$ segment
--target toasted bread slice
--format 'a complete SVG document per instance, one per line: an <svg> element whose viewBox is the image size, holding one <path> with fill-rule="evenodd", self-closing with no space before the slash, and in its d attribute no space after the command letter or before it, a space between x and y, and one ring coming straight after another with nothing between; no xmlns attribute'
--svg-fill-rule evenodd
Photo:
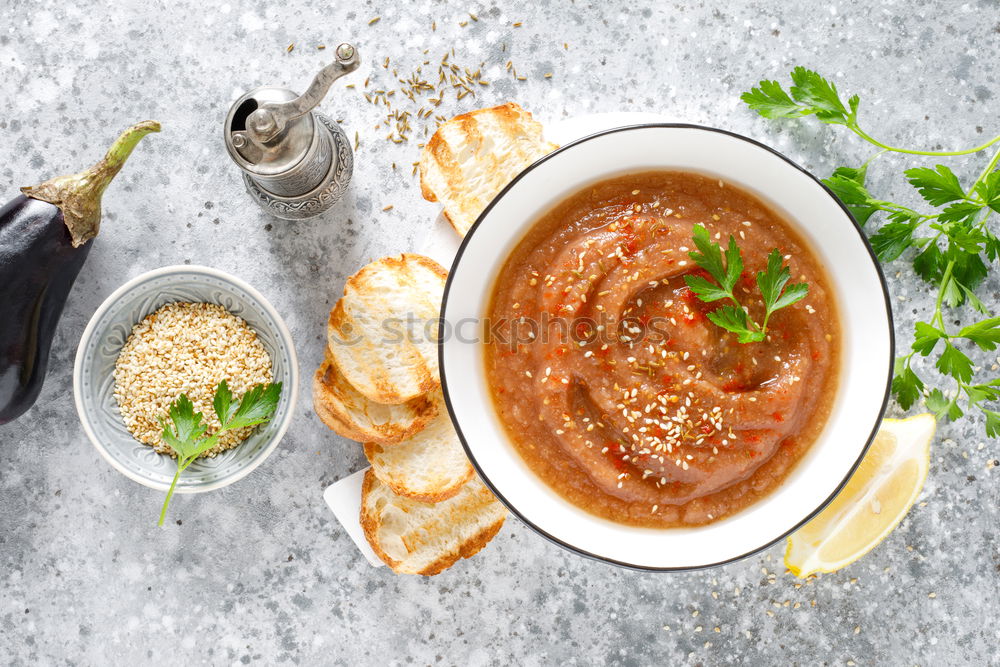
<svg viewBox="0 0 1000 667"><path fill-rule="evenodd" d="M329 351L340 371L351 385L371 401L384 404L403 404L439 386L438 362L436 345L437 323L447 271L433 260L417 254L403 254L371 262L347 280L342 297L331 312L327 330Z"/></svg>
<svg viewBox="0 0 1000 667"><path fill-rule="evenodd" d="M328 356L315 373L313 387L313 402L315 412L326 425L343 437L359 441L390 445L401 441L421 430L437 416L441 408L440 394L431 393L397 405L389 405L373 402L355 389L344 377L332 359Z"/></svg>
<svg viewBox="0 0 1000 667"><path fill-rule="evenodd" d="M366 538L377 555L395 572L406 574L435 575L448 568L461 558L468 558L480 551L499 531L506 517L506 510L478 478L470 479L453 498L437 503L425 503L397 495L369 469L363 480L360 519Z"/></svg>
<svg viewBox="0 0 1000 667"><path fill-rule="evenodd" d="M364 451L376 475L397 494L425 502L438 502L456 495L474 473L473 467L468 459L447 413L443 411L427 427L399 443L387 446L371 443L364 444Z"/></svg>
<svg viewBox="0 0 1000 667"><path fill-rule="evenodd" d="M443 203L445 216L460 235L464 236L491 200L528 165L558 147L543 140L543 126L517 104L509 103L504 105L475 111L457 116L442 124L424 147L419 163L422 195L427 201Z"/></svg>

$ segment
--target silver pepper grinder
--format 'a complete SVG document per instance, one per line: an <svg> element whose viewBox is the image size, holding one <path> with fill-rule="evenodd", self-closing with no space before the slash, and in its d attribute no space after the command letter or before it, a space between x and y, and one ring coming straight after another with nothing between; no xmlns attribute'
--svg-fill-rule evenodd
<svg viewBox="0 0 1000 667"><path fill-rule="evenodd" d="M305 93L300 96L284 88L260 87L245 94L232 105L225 122L225 143L230 156L242 170L247 191L269 213L282 219L303 219L320 214L341 198L349 183L353 169L353 153L348 137L338 124L326 116L313 110L323 98L335 80L357 69L359 62L357 48L347 43L338 46L335 52L336 60L318 73Z"/></svg>

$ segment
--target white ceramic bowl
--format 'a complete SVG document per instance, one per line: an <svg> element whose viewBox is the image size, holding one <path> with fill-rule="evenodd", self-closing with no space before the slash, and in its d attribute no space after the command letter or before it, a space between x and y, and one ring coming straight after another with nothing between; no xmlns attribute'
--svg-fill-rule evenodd
<svg viewBox="0 0 1000 667"><path fill-rule="evenodd" d="M849 213L816 178L773 150L757 142L725 131L683 124L643 124L601 132L565 146L530 166L494 199L465 238L449 276L441 314L451 328L466 318L483 318L496 276L511 250L535 221L553 206L589 184L624 173L655 169L688 170L713 175L751 191L794 223L827 268L840 313L843 338L839 387L829 419L819 438L779 488L760 501L724 520L696 528L652 529L621 525L592 515L562 499L531 471L506 437L492 404L486 381L482 344L457 336L443 336L439 346L441 376L448 408L467 452L481 477L514 514L542 535L575 552L623 566L655 570L689 569L721 564L750 555L775 543L814 516L834 498L859 464L878 427L889 396L894 350L890 302L877 260Z"/></svg>
<svg viewBox="0 0 1000 667"><path fill-rule="evenodd" d="M174 460L137 441L125 428L114 395L114 364L134 325L165 304L180 301L216 303L244 319L255 332L271 357L274 380L283 383L282 395L272 419L259 427L241 444L214 457L199 459L188 467L177 483L176 493L198 493L224 487L246 476L266 459L277 446L293 417L298 385L298 364L292 338L281 317L260 293L242 280L219 270L196 265L180 265L160 268L137 276L120 287L103 302L92 317L82 336L75 361L73 379L75 404L85 432L97 450L114 468L136 482L158 490L167 490L176 471Z"/></svg>

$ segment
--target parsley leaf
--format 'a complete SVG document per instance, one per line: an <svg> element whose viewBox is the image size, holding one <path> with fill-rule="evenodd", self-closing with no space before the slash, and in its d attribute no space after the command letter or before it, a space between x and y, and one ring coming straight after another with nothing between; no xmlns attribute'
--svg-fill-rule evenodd
<svg viewBox="0 0 1000 667"><path fill-rule="evenodd" d="M986 409L982 410L986 418L986 423L985 428L988 437L995 438L1000 437L1000 412L993 411Z"/></svg>
<svg viewBox="0 0 1000 667"><path fill-rule="evenodd" d="M874 234L869 238L872 248L881 262L887 262L895 260L908 248L914 244L913 234L920 224L920 220L911 220L907 222L897 220L886 223Z"/></svg>
<svg viewBox="0 0 1000 667"><path fill-rule="evenodd" d="M163 526L167 508L181 473L203 453L211 449L216 445L221 434L227 431L263 423L269 420L276 409L281 390L281 383L253 386L243 397L238 406L232 405L233 395L224 379L217 387L213 402L213 407L222 426L212 435L203 437L208 427L202 423L203 415L194 411L193 405L187 395L182 393L168 408L168 414L173 426L161 417L160 422L163 429L162 438L177 454L177 469L162 508L158 525Z"/></svg>
<svg viewBox="0 0 1000 667"><path fill-rule="evenodd" d="M790 271L788 267L782 266L782 255L776 248L769 252L766 270L757 274L757 283L765 302L766 309L770 310L776 302L784 287L790 278Z"/></svg>
<svg viewBox="0 0 1000 667"><path fill-rule="evenodd" d="M981 203L966 201L960 201L952 203L936 216L939 221L944 222L949 222L970 221L974 216L978 214L983 207Z"/></svg>
<svg viewBox="0 0 1000 667"><path fill-rule="evenodd" d="M935 207L951 202L966 199L965 192L954 173L946 166L938 164L934 169L922 167L908 169L903 172L908 178L910 184L914 186L925 200Z"/></svg>
<svg viewBox="0 0 1000 667"><path fill-rule="evenodd" d="M858 100L856 96L851 99L852 112L848 112L841 100L834 84L826 80L816 72L799 66L792 71L791 76L793 83L790 89L792 97L823 122L847 124L849 117L856 114Z"/></svg>
<svg viewBox="0 0 1000 667"><path fill-rule="evenodd" d="M228 421L223 425L226 430L236 429L259 424L267 421L276 409L282 386L280 382L275 384L263 385L256 385L245 394L238 408Z"/></svg>
<svg viewBox="0 0 1000 667"><path fill-rule="evenodd" d="M768 314L797 302L804 298L808 293L808 285L804 283L796 283L788 286L775 302L769 309Z"/></svg>
<svg viewBox="0 0 1000 667"><path fill-rule="evenodd" d="M686 276L685 280L689 288L704 302L710 302L731 297L731 292L723 288L712 283L708 280L700 276Z"/></svg>
<svg viewBox="0 0 1000 667"><path fill-rule="evenodd" d="M953 421L963 416L964 412L957 403L957 397L947 398L940 389L935 388L931 390L925 398L925 402L928 408L935 413L936 418L940 420L946 418Z"/></svg>
<svg viewBox="0 0 1000 667"><path fill-rule="evenodd" d="M988 315L992 313L991 312L984 302L976 296L974 292L965 286L958 283L967 303L975 310L980 313Z"/></svg>
<svg viewBox="0 0 1000 667"><path fill-rule="evenodd" d="M940 389L934 388L926 395L925 402L928 409L935 413L936 417L940 419L948 408L948 400Z"/></svg>
<svg viewBox="0 0 1000 667"><path fill-rule="evenodd" d="M983 350L990 351L994 350L1000 342L1000 317L993 317L965 327L958 332L957 336L970 340Z"/></svg>
<svg viewBox="0 0 1000 667"><path fill-rule="evenodd" d="M1000 379L996 379L989 384L970 385L963 387L969 399L969 406L976 406L985 401L1000 400Z"/></svg>
<svg viewBox="0 0 1000 667"><path fill-rule="evenodd" d="M941 280L945 263L943 254L936 243L931 242L913 259L913 267L916 273L923 279L928 282L936 282Z"/></svg>
<svg viewBox="0 0 1000 667"><path fill-rule="evenodd" d="M984 250L987 257L990 261L996 261L1000 256L1000 239L989 230L984 230L985 237L984 244Z"/></svg>
<svg viewBox="0 0 1000 667"><path fill-rule="evenodd" d="M751 108L766 118L794 118L811 115L826 123L850 125L855 124L859 102L858 96L851 96L846 107L841 99L835 85L814 71L800 66L795 68L791 73L792 85L787 93L776 80L762 80L748 92L744 93L740 98Z"/></svg>
<svg viewBox="0 0 1000 667"><path fill-rule="evenodd" d="M785 92L777 81L769 80L764 80L759 82L758 86L743 94L741 98L746 104L766 118L791 118L804 116L810 113L796 102Z"/></svg>
<svg viewBox="0 0 1000 667"><path fill-rule="evenodd" d="M203 418L202 413L194 412L193 404L185 394L181 394L168 408L168 414L173 423L173 428L161 418L160 422L163 429L163 437L179 457L188 456L194 449L192 444L200 438L205 432L207 427L201 423Z"/></svg>
<svg viewBox="0 0 1000 667"><path fill-rule="evenodd" d="M179 455L183 454L187 440L182 440L175 434L174 429L162 417L158 419L162 429L161 438L173 451Z"/></svg>
<svg viewBox="0 0 1000 667"><path fill-rule="evenodd" d="M963 252L950 241L948 249L945 253L946 260L954 263L951 282L958 284L945 286L946 294L945 299L949 306L956 307L965 302L962 287L968 290L975 290L985 279L988 274L988 269L982 260L979 254L972 254Z"/></svg>
<svg viewBox="0 0 1000 667"><path fill-rule="evenodd" d="M220 424L226 424L232 416L232 404L233 396L224 378L219 384L216 391L213 402L213 407Z"/></svg>
<svg viewBox="0 0 1000 667"><path fill-rule="evenodd" d="M951 241L965 253L969 255L977 255L983 251L987 238L983 230L978 227L971 227L965 224L955 224L950 227L947 232L949 240Z"/></svg>
<svg viewBox="0 0 1000 667"><path fill-rule="evenodd" d="M975 191L980 197L985 205L994 211L1000 212L1000 170L989 173L980 183L976 183Z"/></svg>
<svg viewBox="0 0 1000 667"><path fill-rule="evenodd" d="M972 379L973 371L973 365L971 359L948 341L945 341L945 349L937 361L935 365L942 373L953 377L963 383L967 383Z"/></svg>
<svg viewBox="0 0 1000 667"><path fill-rule="evenodd" d="M764 300L767 313L763 327L766 329L767 320L771 313L777 310L793 304L805 297L808 291L808 287L805 283L794 284L786 286L791 276L789 266L782 266L782 254L776 249L772 249L768 257L767 267L765 271L757 273L756 280Z"/></svg>
<svg viewBox="0 0 1000 667"><path fill-rule="evenodd" d="M865 185L867 170L867 166L855 168L841 166L835 169L832 175L822 181L848 209L859 225L863 227L870 217L879 210L878 206L872 203L872 198Z"/></svg>
<svg viewBox="0 0 1000 667"><path fill-rule="evenodd" d="M727 293L731 293L743 270L743 263L741 254L734 238L730 236L724 263L721 247L712 241L706 228L699 224L694 226L692 236L694 243L700 252L689 252L689 256L693 260L713 278L720 283Z"/></svg>
<svg viewBox="0 0 1000 667"><path fill-rule="evenodd" d="M765 307L765 316L762 324L750 321L746 308L740 304L733 291L743 271L744 266L741 253L734 237L730 235L724 261L721 247L712 241L706 228L699 224L694 226L692 236L698 251L689 251L689 257L720 284L714 284L702 276L685 275L685 283L703 302L712 302L728 298L734 305L725 305L707 314L708 319L721 328L736 334L740 343L758 342L765 341L768 321L773 312L800 301L808 293L808 286L804 283L788 285L791 276L789 267L783 266L781 252L775 248L769 254L766 270L756 273L756 281L762 295Z"/></svg>
<svg viewBox="0 0 1000 667"><path fill-rule="evenodd" d="M755 324L751 327L746 311L740 306L725 305L718 309L707 314L708 319L718 326L737 335L739 343L762 342L766 335L764 331L757 329Z"/></svg>
<svg viewBox="0 0 1000 667"><path fill-rule="evenodd" d="M911 368L907 365L901 367L902 358L897 360L896 369L892 383L892 390L896 397L900 405L904 410L909 409L920 397L925 384L922 381Z"/></svg>
<svg viewBox="0 0 1000 667"><path fill-rule="evenodd" d="M722 284L731 291L735 287L743 272L744 265L741 253L737 245L734 237L730 236L729 242L725 255L727 264L726 273L726 281Z"/></svg>
<svg viewBox="0 0 1000 667"><path fill-rule="evenodd" d="M915 326L915 339L912 345L912 349L925 357L929 355L937 345L938 340L947 337L942 331L931 325L924 322L917 322Z"/></svg>

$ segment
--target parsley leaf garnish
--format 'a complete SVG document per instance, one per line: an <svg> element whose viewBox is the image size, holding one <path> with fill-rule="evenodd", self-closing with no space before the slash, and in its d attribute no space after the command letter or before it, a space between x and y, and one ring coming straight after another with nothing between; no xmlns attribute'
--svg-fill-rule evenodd
<svg viewBox="0 0 1000 667"><path fill-rule="evenodd" d="M748 92L742 95L741 99L761 115L768 118L794 118L815 114L822 122L841 124L846 124L856 115L858 100L857 95L849 99L850 111L841 100L835 86L815 72L802 67L796 67L791 74L793 84L788 95L777 81L762 81Z"/></svg>
<svg viewBox="0 0 1000 667"><path fill-rule="evenodd" d="M908 409L921 397L924 387L924 383L908 365L904 363L902 358L896 360L896 368L892 382L892 390L896 397L900 405L904 409Z"/></svg>
<svg viewBox="0 0 1000 667"><path fill-rule="evenodd" d="M926 213L874 197L865 183L870 162L887 152L940 157L974 154L1000 142L1000 135L971 149L948 151L926 151L891 146L872 137L860 126L858 116L860 101L856 95L844 101L834 84L814 71L799 66L791 72L792 85L786 90L776 81L764 80L742 95L742 101L766 119L814 117L827 124L841 125L880 150L859 168L839 167L824 182L863 228L875 214L884 213L887 220L868 237L880 262L889 263L909 254L915 274L936 287L937 295L932 315L925 321L917 322L910 351L896 360L892 390L902 409L910 409L922 396L928 408L941 418L958 419L966 410L979 409L985 418L985 430L990 437L1000 436L1000 412L985 408L984 403L1000 400L1000 379L976 383L977 366L961 347L991 351L1000 346L1000 320L975 292L989 274L990 264L1000 261L1000 239L986 224L993 212L1000 212L1000 150L968 188L947 165L907 168L903 174L932 211ZM928 388L912 366L914 359L937 354L933 368L954 381L955 390L946 392L936 387ZM956 332L947 327L944 308L958 309L965 306L987 318L964 326Z"/></svg>
<svg viewBox="0 0 1000 667"><path fill-rule="evenodd" d="M793 83L790 89L793 98L824 122L830 123L847 124L856 113L858 102L857 95L849 99L850 111L846 108L841 100L834 84L825 79L816 72L799 66L792 71L791 76Z"/></svg>
<svg viewBox="0 0 1000 667"><path fill-rule="evenodd" d="M924 199L934 206L940 206L950 202L965 199L965 193L957 177L948 167L939 164L933 169L921 167L909 169L904 172L910 182L918 191Z"/></svg>
<svg viewBox="0 0 1000 667"><path fill-rule="evenodd" d="M895 260L908 248L914 243L914 233L920 225L920 220L902 218L891 221L884 225L868 239L878 258L883 263Z"/></svg>
<svg viewBox="0 0 1000 667"><path fill-rule="evenodd" d="M997 412L982 408L982 411L986 418L986 423L985 427L987 436L993 438L1000 437L1000 412Z"/></svg>
<svg viewBox="0 0 1000 667"><path fill-rule="evenodd" d="M227 422L223 422L226 430L242 428L259 424L268 421L276 408L280 395L281 383L265 385L257 385L250 389L244 396L235 412L230 415Z"/></svg>
<svg viewBox="0 0 1000 667"><path fill-rule="evenodd" d="M256 385L247 392L238 404L233 404L233 395L224 379L217 387L212 406L222 427L210 436L203 437L208 427L202 423L203 413L193 411L194 407L187 395L182 393L168 408L169 422L161 416L159 420L163 430L161 436L164 442L170 446L177 456L177 470L163 504L158 525L163 525L167 509L181 473L203 453L213 448L224 432L268 422L276 409L283 383L262 384Z"/></svg>
<svg viewBox="0 0 1000 667"><path fill-rule="evenodd" d="M993 317L962 328L958 333L958 337L964 338L970 340L983 350L990 351L994 350L1000 342L1000 317Z"/></svg>
<svg viewBox="0 0 1000 667"><path fill-rule="evenodd" d="M880 208L873 204L873 199L866 187L867 164L859 168L843 167L836 168L832 175L822 181L849 210L860 226L864 226L870 217Z"/></svg>
<svg viewBox="0 0 1000 667"><path fill-rule="evenodd" d="M712 241L706 228L701 225L695 225L693 231L692 238L698 250L689 252L690 258L722 286L717 287L700 277L696 282L700 289L709 290L720 290L722 295L704 299L706 301L712 301L730 296L743 271L743 263L742 256L734 237L730 236L724 262L721 247ZM699 292L693 286L692 291Z"/></svg>
<svg viewBox="0 0 1000 667"><path fill-rule="evenodd" d="M1000 171L995 171L990 173L980 182L976 184L975 191L985 205L995 211L1000 212Z"/></svg>
<svg viewBox="0 0 1000 667"><path fill-rule="evenodd" d="M698 250L689 252L689 257L719 284L697 275L685 275L685 283L704 302L712 302L724 299L733 301L707 314L708 319L721 328L736 334L740 343L759 342L765 340L768 322L772 313L780 309L793 304L805 297L809 287L804 283L788 285L791 276L789 267L783 265L781 253L774 248L769 255L766 270L756 273L756 280L764 302L765 314L761 325L749 319L747 309L739 302L734 293L734 289L743 272L744 265L742 255L734 237L730 235L724 255L720 245L712 241L707 229L699 224L693 227L692 238Z"/></svg>
<svg viewBox="0 0 1000 667"><path fill-rule="evenodd" d="M944 350L935 365L944 374L953 376L963 383L967 383L972 379L973 371L973 365L970 358L949 342L946 341Z"/></svg>
<svg viewBox="0 0 1000 667"><path fill-rule="evenodd" d="M763 80L755 87L741 96L742 100L761 115L767 118L794 118L809 115L810 111L806 107L795 100L785 92L779 82L771 80Z"/></svg>
<svg viewBox="0 0 1000 667"><path fill-rule="evenodd" d="M772 312L797 302L806 296L809 287L804 283L794 284L786 286L791 276L789 266L783 266L781 253L776 249L772 249L769 254L766 271L757 272L756 281L764 299L766 310L766 315L763 327L766 328L767 320Z"/></svg>
<svg viewBox="0 0 1000 667"><path fill-rule="evenodd" d="M754 323L749 320L746 311L740 306L725 305L707 314L708 319L721 328L736 334L738 342L742 343L761 342L766 334Z"/></svg>

